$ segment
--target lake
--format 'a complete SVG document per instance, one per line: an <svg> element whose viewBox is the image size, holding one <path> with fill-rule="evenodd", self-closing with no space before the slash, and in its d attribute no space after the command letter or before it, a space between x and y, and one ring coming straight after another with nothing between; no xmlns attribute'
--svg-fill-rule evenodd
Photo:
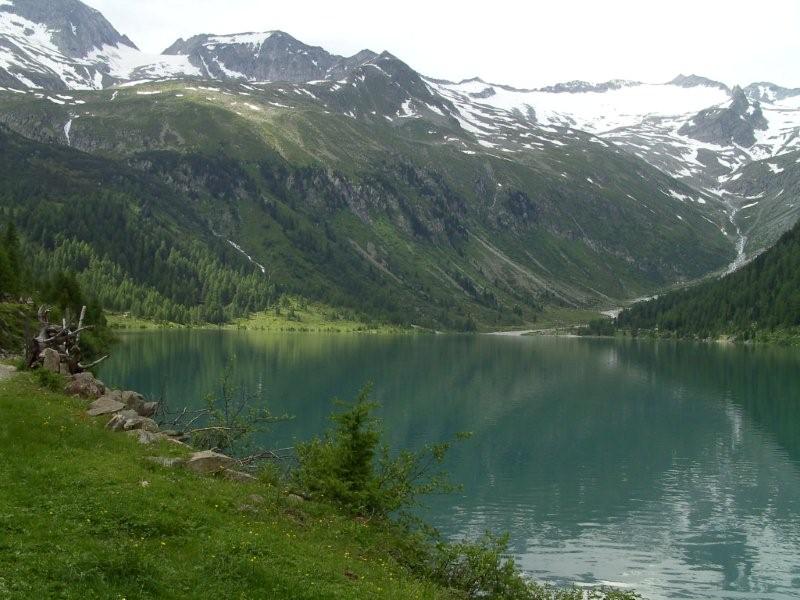
<svg viewBox="0 0 800 600"><path fill-rule="evenodd" d="M633 587L648 598L793 599L800 597L800 351L682 343L537 337L505 338L486 336L372 336L206 331L165 331L127 334L100 375L108 383L166 399L172 406L201 405L203 396L215 389L226 363L233 359L235 379L268 402L273 412L294 414L294 421L276 426L261 440L271 447L283 447L325 430L333 396L350 400L366 382L374 382L389 442L396 447L413 447L450 438L459 431L474 431L474 437L454 450L447 465L455 480L465 485L463 493L430 501L424 515L450 537L475 536L487 529L511 533L511 550L525 570L543 582L589 584L601 582Z"/></svg>

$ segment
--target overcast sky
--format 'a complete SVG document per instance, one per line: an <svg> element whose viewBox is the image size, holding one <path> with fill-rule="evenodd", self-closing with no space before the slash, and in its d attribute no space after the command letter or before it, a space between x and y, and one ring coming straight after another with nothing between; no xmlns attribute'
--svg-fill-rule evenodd
<svg viewBox="0 0 800 600"><path fill-rule="evenodd" d="M455 80L477 76L493 82L525 87L576 79L598 81L619 78L656 82L667 81L679 73L704 75L730 84L766 80L786 86L800 87L800 0L547 0L485 0L473 3L468 0L404 0L400 3L377 0L291 0L287 2L252 0L84 0L102 12L122 32L128 35L142 50L159 53L176 39L199 33L227 33L281 29L308 44L321 46L337 54L351 55L361 49L388 50L425 75Z"/></svg>

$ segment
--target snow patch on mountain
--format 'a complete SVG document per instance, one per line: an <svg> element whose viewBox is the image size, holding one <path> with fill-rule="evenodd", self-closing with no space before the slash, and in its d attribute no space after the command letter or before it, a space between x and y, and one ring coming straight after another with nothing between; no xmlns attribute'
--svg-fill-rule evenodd
<svg viewBox="0 0 800 600"><path fill-rule="evenodd" d="M519 91L501 87L493 88L495 93L487 97L476 99L473 95L483 93L487 84L476 81L457 84L446 84L431 82L444 95L451 96L456 95L473 102L509 111L533 114L536 122L544 125L567 126L593 133L604 133L618 128L640 125L646 118L688 115L695 114L705 108L726 103L729 98L725 91L718 88L706 87L687 88L669 84L636 84L602 92L561 93L538 90L532 91Z"/></svg>
<svg viewBox="0 0 800 600"><path fill-rule="evenodd" d="M200 70L191 64L186 56L178 55L157 55L145 53L125 45L112 46L105 45L101 48L97 48L86 56L85 60L93 64L107 64L109 75L115 78L124 80L131 78L135 75L141 78L160 78L184 76L200 76Z"/></svg>
<svg viewBox="0 0 800 600"><path fill-rule="evenodd" d="M260 47L274 34L273 30L268 32L254 33L246 33L226 35L216 35L209 38L203 45L207 47L216 44L225 44L246 45Z"/></svg>

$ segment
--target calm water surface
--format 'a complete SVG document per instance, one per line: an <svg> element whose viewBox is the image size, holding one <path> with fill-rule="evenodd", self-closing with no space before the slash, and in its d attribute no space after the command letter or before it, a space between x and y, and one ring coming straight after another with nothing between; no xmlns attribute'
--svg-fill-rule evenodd
<svg viewBox="0 0 800 600"><path fill-rule="evenodd" d="M204 331L127 334L101 375L108 383L167 398L172 405L200 405L205 394L214 389L227 359L235 356L235 378L269 401L273 411L295 414L296 420L276 427L263 441L279 448L324 430L334 396L351 399L364 383L372 381L392 445L412 447L448 438L460 431L473 431L475 437L452 453L448 468L465 487L464 494L432 500L426 516L451 537L474 536L487 529L511 532L512 550L524 568L538 579L559 583L609 583L634 587L648 598L791 599L800 598L800 352L667 343L547 338L497 338L478 336L361 337L343 335L275 334Z"/></svg>

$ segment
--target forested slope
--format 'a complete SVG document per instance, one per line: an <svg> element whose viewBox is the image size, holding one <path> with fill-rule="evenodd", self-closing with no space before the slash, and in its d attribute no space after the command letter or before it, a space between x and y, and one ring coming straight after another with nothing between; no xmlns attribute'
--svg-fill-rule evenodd
<svg viewBox="0 0 800 600"><path fill-rule="evenodd" d="M670 293L653 300L637 304L620 314L617 321L619 327L630 329L656 329L662 332L672 332L679 336L705 338L731 334L741 339L750 339L764 333L797 332L800 325L800 225L796 225L793 229L783 235L775 246L741 269L718 280L710 281L689 289Z"/></svg>

